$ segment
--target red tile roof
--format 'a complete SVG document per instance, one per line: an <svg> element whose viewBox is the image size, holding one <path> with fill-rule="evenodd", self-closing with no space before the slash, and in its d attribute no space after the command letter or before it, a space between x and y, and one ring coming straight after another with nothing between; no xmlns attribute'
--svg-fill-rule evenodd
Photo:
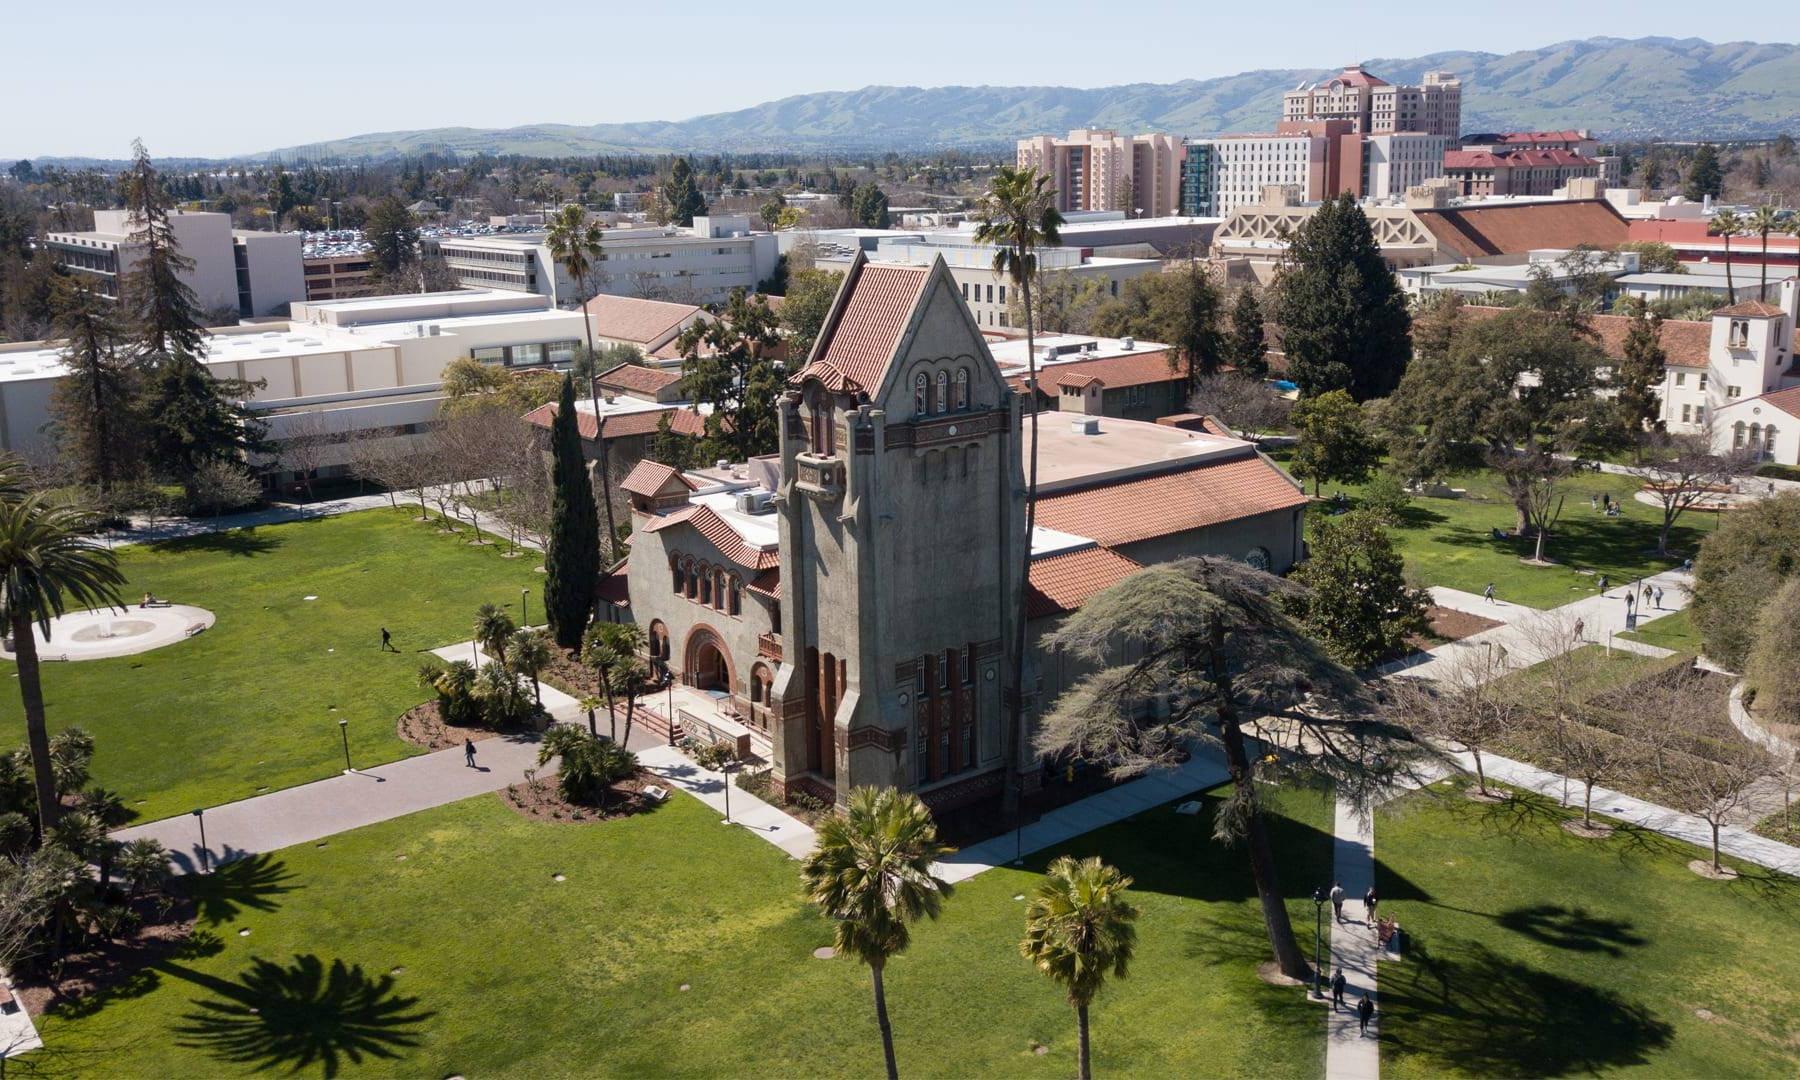
<svg viewBox="0 0 1800 1080"><path fill-rule="evenodd" d="M1436 238L1440 247L1466 258L1525 253L1535 249L1572 247L1584 245L1611 250L1629 237L1629 223L1605 200L1567 200L1561 201L1414 209L1413 214Z"/></svg>
<svg viewBox="0 0 1800 1080"><path fill-rule="evenodd" d="M1570 142L1586 141L1591 137L1580 130L1569 130L1498 133L1498 141L1502 143L1530 143L1551 141Z"/></svg>
<svg viewBox="0 0 1800 1080"><path fill-rule="evenodd" d="M672 405L662 409L647 409L612 415L606 419L605 432L608 440L645 436L656 433L662 416L669 416L671 430L678 434L697 438L705 435L705 417L689 408ZM527 422L545 429L550 428L558 408L557 403L545 403L522 417ZM577 409L577 424L580 437L588 442L599 438L599 425L593 413Z"/></svg>
<svg viewBox="0 0 1800 1080"><path fill-rule="evenodd" d="M586 313L594 318L597 335L611 339L636 343L644 347L660 340L703 309L694 305L603 294L590 299L585 306Z"/></svg>
<svg viewBox="0 0 1800 1080"><path fill-rule="evenodd" d="M654 394L681 380L680 371L664 369L655 369L631 363L616 366L596 376L596 381L600 387L613 387L633 392Z"/></svg>
<svg viewBox="0 0 1800 1080"><path fill-rule="evenodd" d="M771 600L779 602L782 596L781 583L781 573L778 566L760 572L751 581L748 586L749 591L760 594Z"/></svg>
<svg viewBox="0 0 1800 1080"><path fill-rule="evenodd" d="M629 593L628 570L626 561L622 561L616 567L601 576L596 587L596 595L599 600L619 606L629 606Z"/></svg>
<svg viewBox="0 0 1800 1080"><path fill-rule="evenodd" d="M796 381L810 375L819 378L836 390L861 389L869 392L878 387L896 351L931 268L888 264L864 263L857 275L829 337L814 349L817 360L794 377Z"/></svg>
<svg viewBox="0 0 1800 1080"><path fill-rule="evenodd" d="M1782 308L1759 301L1744 301L1736 304L1716 309L1712 314L1733 317L1777 318L1786 314Z"/></svg>
<svg viewBox="0 0 1800 1080"><path fill-rule="evenodd" d="M1327 82L1341 82L1347 85L1371 87L1390 85L1387 81L1376 76L1359 67L1352 67L1345 69Z"/></svg>
<svg viewBox="0 0 1800 1080"><path fill-rule="evenodd" d="M678 482L690 490L696 490L696 485L675 468L649 459L641 459L619 485L620 490L652 499L663 490L671 480Z"/></svg>
<svg viewBox="0 0 1800 1080"><path fill-rule="evenodd" d="M1076 610L1091 597L1141 568L1141 564L1106 547L1095 546L1033 558L1030 568L1027 602L1027 618L1039 618Z"/></svg>
<svg viewBox="0 0 1800 1080"><path fill-rule="evenodd" d="M1758 400L1796 417L1800 417L1800 386L1760 396Z"/></svg>
<svg viewBox="0 0 1800 1080"><path fill-rule="evenodd" d="M1186 362L1178 360L1171 368L1169 352L1160 351L1046 365L1038 369L1039 386L1045 394L1059 393L1062 388L1082 388L1096 380L1110 390L1162 382L1186 381ZM1020 375L1008 380L1016 390L1024 387L1026 376Z"/></svg>
<svg viewBox="0 0 1800 1080"><path fill-rule="evenodd" d="M649 533L683 524L690 525L702 534L726 559L750 569L763 570L779 567L779 555L777 551L759 549L748 544L739 533L709 507L701 504L691 504L672 513L656 517L644 525L642 531Z"/></svg>
<svg viewBox="0 0 1800 1080"><path fill-rule="evenodd" d="M1044 496L1036 501L1036 524L1089 538L1110 547L1206 527L1217 523L1305 505L1308 500L1302 491L1276 467L1258 456L1251 455L1169 473Z"/></svg>
<svg viewBox="0 0 1800 1080"><path fill-rule="evenodd" d="M1445 151L1443 165L1447 169L1567 166L1591 166L1598 168L1600 162L1574 152L1560 149L1514 149L1497 152L1461 150Z"/></svg>
<svg viewBox="0 0 1800 1080"><path fill-rule="evenodd" d="M1660 326L1660 340L1668 366L1705 370L1709 365L1711 323L1706 321L1678 320L1663 320ZM1623 359L1625 342L1633 320L1629 315L1593 315L1588 317L1588 324L1595 332L1606 355L1615 360ZM1509 309L1470 305L1462 308L1466 315L1476 321L1492 318Z"/></svg>

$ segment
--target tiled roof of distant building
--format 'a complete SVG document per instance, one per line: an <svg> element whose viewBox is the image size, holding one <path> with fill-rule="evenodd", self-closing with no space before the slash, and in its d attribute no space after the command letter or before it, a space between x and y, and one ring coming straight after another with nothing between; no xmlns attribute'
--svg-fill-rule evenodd
<svg viewBox="0 0 1800 1080"><path fill-rule="evenodd" d="M1800 418L1800 387L1795 387L1761 396L1758 400L1790 415Z"/></svg>
<svg viewBox="0 0 1800 1080"><path fill-rule="evenodd" d="M749 569L764 570L775 568L779 566L779 553L773 550L763 550L748 544L734 528L709 507L701 504L691 504L668 514L656 517L643 524L642 529L646 534L683 524L690 525L698 531L726 558Z"/></svg>
<svg viewBox="0 0 1800 1080"><path fill-rule="evenodd" d="M649 459L641 459L619 484L621 490L648 498L653 498L663 490L671 480L677 481L690 490L694 490L696 485L675 468Z"/></svg>
<svg viewBox="0 0 1800 1080"><path fill-rule="evenodd" d="M1628 222L1605 200L1566 200L1416 209L1411 211L1434 236L1442 248L1468 258L1524 253L1545 248L1570 248L1583 245L1610 250L1629 238Z"/></svg>
<svg viewBox="0 0 1800 1080"><path fill-rule="evenodd" d="M1057 393L1062 388L1082 388L1097 380L1110 390L1161 382L1186 380L1186 363L1180 360L1171 368L1168 351L1159 351L1089 360L1047 364L1037 369L1040 388L1046 393ZM1026 376L1018 375L1008 380L1017 390L1024 387Z"/></svg>
<svg viewBox="0 0 1800 1080"><path fill-rule="evenodd" d="M1076 610L1091 597L1141 568L1139 563L1110 549L1096 545L1033 559L1030 567L1027 606L1027 618L1039 618Z"/></svg>
<svg viewBox="0 0 1800 1080"><path fill-rule="evenodd" d="M606 419L605 434L608 439L628 438L650 435L658 430L661 417L669 416L671 431L685 436L700 437L705 435L705 417L690 408L672 406L662 409L644 409L632 412L609 414ZM545 403L522 417L527 422L545 429L550 428L558 409L557 403ZM580 437L591 442L599 437L599 424L594 414L577 408L577 426Z"/></svg>
<svg viewBox="0 0 1800 1080"><path fill-rule="evenodd" d="M1786 313L1779 307L1758 301L1743 301L1738 303L1715 310L1712 314L1733 317L1773 318L1782 316Z"/></svg>
<svg viewBox="0 0 1800 1080"><path fill-rule="evenodd" d="M705 310L695 305L602 294L589 299L584 310L594 318L597 335L611 339L638 343L647 347L660 341L688 319Z"/></svg>
<svg viewBox="0 0 1800 1080"><path fill-rule="evenodd" d="M1660 325L1659 339L1669 366L1699 369L1708 368L1712 325L1705 321L1679 320L1663 320ZM1623 359L1625 342L1633 321L1632 317L1621 315L1590 315L1586 320L1597 336L1600 346L1611 359ZM1512 309L1469 305L1462 309L1471 320L1486 320Z"/></svg>
<svg viewBox="0 0 1800 1080"><path fill-rule="evenodd" d="M1577 165L1600 165L1594 159L1563 149L1515 149L1499 152L1464 150L1454 150L1445 152L1443 164L1445 169Z"/></svg>
<svg viewBox="0 0 1800 1080"><path fill-rule="evenodd" d="M816 359L794 377L796 381L809 376L818 378L833 390L859 389L871 392L880 385L930 274L931 267L877 263L853 265L854 280L840 316L814 351Z"/></svg>
<svg viewBox="0 0 1800 1080"><path fill-rule="evenodd" d="M1305 505L1308 500L1304 493L1276 467L1258 455L1248 455L1187 469L1047 495L1036 501L1036 524L1089 538L1110 547L1197 529L1222 522Z"/></svg>
<svg viewBox="0 0 1800 1080"><path fill-rule="evenodd" d="M637 364L628 363L616 366L596 376L596 381L602 388L616 388L633 392L654 394L681 380L682 375L677 371L650 368Z"/></svg>

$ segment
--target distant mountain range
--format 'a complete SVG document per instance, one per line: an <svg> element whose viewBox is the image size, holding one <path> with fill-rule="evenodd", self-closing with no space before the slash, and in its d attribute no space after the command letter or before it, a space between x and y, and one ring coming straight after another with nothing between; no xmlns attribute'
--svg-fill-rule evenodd
<svg viewBox="0 0 1800 1080"><path fill-rule="evenodd" d="M676 121L579 126L543 124L504 129L451 128L369 134L273 152L283 157L376 158L431 150L555 156L615 152L820 151L910 150L1005 145L1022 136L1088 125L1189 135L1273 129L1283 90L1333 74L1331 69L1259 70L1221 78L1099 88L958 86L930 88L873 86L859 90L798 95L746 109ZM1639 39L1595 38L1506 54L1460 50L1407 59L1370 58L1367 69L1393 82L1414 83L1428 70L1451 69L1464 80L1463 131L1589 128L1605 138L1730 138L1800 132L1800 45L1729 43L1651 37Z"/></svg>

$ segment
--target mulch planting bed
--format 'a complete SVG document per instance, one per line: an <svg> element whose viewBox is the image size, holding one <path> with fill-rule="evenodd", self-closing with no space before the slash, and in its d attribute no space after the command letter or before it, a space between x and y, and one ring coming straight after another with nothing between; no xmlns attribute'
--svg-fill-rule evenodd
<svg viewBox="0 0 1800 1080"><path fill-rule="evenodd" d="M60 1012L81 1010L87 1001L141 977L152 963L178 955L190 947L196 920L196 905L190 897L169 898L142 897L128 905L143 920L132 933L115 941L92 938L80 951L68 953L61 966L60 979L51 982L56 969L45 961L40 972L20 972L13 992L31 1015L38 1016L53 1008Z"/></svg>
<svg viewBox="0 0 1800 1080"><path fill-rule="evenodd" d="M466 740L480 741L496 737L499 733L487 727L470 727L448 724L441 719L437 702L433 700L414 707L401 715L397 722L397 735L404 740L429 751L448 749L462 746Z"/></svg>
<svg viewBox="0 0 1800 1080"><path fill-rule="evenodd" d="M499 792L501 800L516 812L537 821L564 823L590 823L616 819L655 809L660 804L644 793L644 788L655 785L669 789L667 782L644 769L634 775L610 786L604 806L589 806L570 803L562 798L555 775L541 775L530 781L513 785Z"/></svg>

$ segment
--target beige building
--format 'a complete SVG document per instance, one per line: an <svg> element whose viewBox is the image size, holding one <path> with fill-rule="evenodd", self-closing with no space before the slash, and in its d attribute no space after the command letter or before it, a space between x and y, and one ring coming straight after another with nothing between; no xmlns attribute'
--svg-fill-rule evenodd
<svg viewBox="0 0 1800 1080"><path fill-rule="evenodd" d="M1356 131L1367 134L1414 132L1440 136L1454 143L1460 130L1461 82L1453 73L1438 71L1426 73L1420 86L1393 85L1355 65L1320 83L1302 86L1283 94L1283 122L1350 120Z"/></svg>
<svg viewBox="0 0 1800 1080"><path fill-rule="evenodd" d="M290 304L307 299L301 264L301 234L233 230L228 213L173 211L167 216L170 230L180 254L191 264L178 269L177 275L192 291L204 311L234 310L241 317L286 316ZM127 210L96 210L93 231L46 233L41 242L60 266L99 294L117 299L122 279L131 272L142 254L132 236L140 229L136 218Z"/></svg>
<svg viewBox="0 0 1800 1080"><path fill-rule="evenodd" d="M1151 133L1123 137L1111 129L1075 129L1063 138L1043 134L1017 141L1017 166L1036 169L1049 176L1058 194L1058 209L1064 212L1103 210L1122 210L1130 217L1166 217L1179 212L1183 146L1175 136Z"/></svg>

